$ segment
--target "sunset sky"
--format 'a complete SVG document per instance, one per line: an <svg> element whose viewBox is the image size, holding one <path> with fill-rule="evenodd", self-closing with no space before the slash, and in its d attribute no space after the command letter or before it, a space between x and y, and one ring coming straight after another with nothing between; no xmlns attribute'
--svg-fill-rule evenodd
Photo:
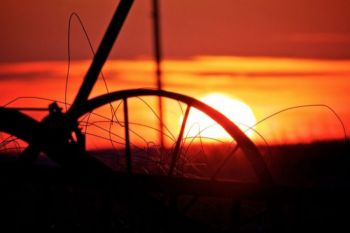
<svg viewBox="0 0 350 233"><path fill-rule="evenodd" d="M182 58L200 55L268 56L289 57L332 58L350 58L350 2L346 0L246 0L161 0L162 31L165 56L169 58L178 57ZM14 0L2 0L0 14L1 39L0 48L0 61L47 60L61 60L67 58L67 26L69 14L74 11L80 15L85 25L95 47L97 47L118 1L114 0L97 1L93 0L77 0L73 1L55 0L48 1L44 0L19 1ZM151 57L151 0L136 0L123 31L117 47L113 52L111 58ZM76 24L73 28L73 53L75 59L90 59L90 53L80 29Z"/></svg>
<svg viewBox="0 0 350 233"><path fill-rule="evenodd" d="M251 107L258 120L281 109L304 104L326 104L333 108L344 121L346 127L350 129L350 113L348 105L350 83L350 2L346 0L229 0L161 0L162 36L164 58L164 88L199 98L214 92L224 94L232 98L242 100ZM68 1L56 0L35 0L27 1L3 0L0 10L1 41L0 46L0 104L4 104L18 96L37 96L63 100L65 80L67 69L67 27L70 12L78 12L96 50L118 2L110 0L105 1L85 0ZM136 0L134 5L104 70L110 90L118 90L127 88L154 87L152 52L151 7L151 0ZM343 134L339 123L328 109L319 109L298 110L282 115L256 129L271 142L281 143L308 142L314 140L342 138ZM68 100L72 100L90 63L91 51L79 25L75 19L72 27L71 50L72 62ZM28 100L17 103L17 106L47 106L46 102ZM94 95L106 92L101 82L94 91Z"/></svg>

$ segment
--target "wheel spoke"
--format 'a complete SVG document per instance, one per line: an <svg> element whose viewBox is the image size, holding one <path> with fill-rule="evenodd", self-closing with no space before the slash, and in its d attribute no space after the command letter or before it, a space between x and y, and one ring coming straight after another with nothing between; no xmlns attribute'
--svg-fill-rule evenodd
<svg viewBox="0 0 350 233"><path fill-rule="evenodd" d="M218 175L222 169L227 163L231 157L233 157L235 153L236 153L239 148L239 147L238 143L234 148L231 153L228 154L220 164L218 168L216 170L211 177L211 180L215 180Z"/></svg>
<svg viewBox="0 0 350 233"><path fill-rule="evenodd" d="M182 122L179 135L178 134L178 139L177 139L174 151L172 156L172 160L171 162L169 171L168 176L172 176L173 174L174 168L179 155L181 142L183 138L184 131L187 121L189 113L191 107L188 105L186 109L186 110L183 121Z"/></svg>
<svg viewBox="0 0 350 233"><path fill-rule="evenodd" d="M124 115L124 119L125 137L125 149L126 163L126 167L127 173L131 173L132 172L131 153L130 144L129 127L128 110L128 106L127 99L125 98L123 98Z"/></svg>

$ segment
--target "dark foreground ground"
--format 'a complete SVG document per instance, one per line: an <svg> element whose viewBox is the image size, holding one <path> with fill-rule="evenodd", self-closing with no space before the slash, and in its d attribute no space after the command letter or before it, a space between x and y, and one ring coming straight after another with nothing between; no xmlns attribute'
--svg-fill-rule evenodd
<svg viewBox="0 0 350 233"><path fill-rule="evenodd" d="M274 232L313 232L317 231L342 232L350 232L350 177L349 173L350 163L349 146L342 142L322 142L306 145L285 145L268 148L261 148L275 181L278 185L287 189L273 196L273 200L263 197L233 199L182 195L175 199L173 193L147 192L131 183L114 181L96 182L89 178L73 179L58 167L42 161L30 169L21 169L16 162L3 156L0 162L0 232L42 231L47 232Z"/></svg>

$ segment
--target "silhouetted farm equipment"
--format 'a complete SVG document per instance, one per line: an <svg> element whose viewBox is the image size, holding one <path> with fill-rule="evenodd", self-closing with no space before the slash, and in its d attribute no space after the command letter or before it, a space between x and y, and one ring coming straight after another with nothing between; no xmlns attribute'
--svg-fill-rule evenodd
<svg viewBox="0 0 350 233"><path fill-rule="evenodd" d="M93 226L95 231L146 232L196 232L229 231L262 232L300 231L308 229L306 207L312 196L321 200L348 195L348 189L339 189L335 187L294 187L276 184L267 165L257 147L239 128L222 114L209 106L191 97L163 90L135 89L112 92L90 99L88 97L97 79L133 3L133 0L121 0L73 104L64 113L57 103L52 103L48 109L48 114L40 123L22 112L36 109L0 108L0 131L9 136L2 141L2 147L18 139L22 140L26 146L14 162L1 163L1 177L3 208L2 214L8 215L2 226L13 230L36 229L41 227L46 230L59 231L73 230L80 231L91 231ZM163 103L175 102L181 110L182 121L178 130L172 137L167 130L154 129L172 139L157 145L154 141L146 148L139 148L131 142L131 136L137 135L128 105L136 100L148 106L147 98L163 99ZM89 126L88 118L93 115L95 110L104 106L110 107L112 115L105 123L110 126L108 134L112 134L113 123L117 125L122 141L114 151L112 156L118 156L118 167L108 166L97 155L93 156L86 148L86 133L82 128ZM209 155L205 160L199 157L204 155L202 148L204 139L200 137L186 138L185 131L187 120L191 109L196 109L210 117L228 133L232 140L226 144L226 155L217 155L215 165ZM237 155L245 160L249 167L251 173L247 179L244 172L233 172L239 161ZM56 165L38 163L38 158L44 153ZM77 223L62 223L58 218L69 220ZM208 217L211 211L218 214L216 220L212 216ZM209 220L218 221L216 225L207 224ZM193 149L188 149L191 143L198 146ZM186 155L191 152L195 155L191 159ZM211 154L215 153L217 148L213 147ZM92 205L90 211L82 211ZM30 216L33 212L37 213L36 217ZM22 214L17 214L23 210L28 210ZM226 211L225 218L220 216Z"/></svg>

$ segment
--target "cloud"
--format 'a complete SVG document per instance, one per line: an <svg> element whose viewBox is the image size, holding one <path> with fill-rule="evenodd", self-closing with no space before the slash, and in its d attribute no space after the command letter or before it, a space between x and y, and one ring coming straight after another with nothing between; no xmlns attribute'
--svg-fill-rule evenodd
<svg viewBox="0 0 350 233"><path fill-rule="evenodd" d="M55 73L47 71L45 72L39 71L35 71L33 72L29 72L25 73L19 72L10 72L12 73L6 72L0 72L0 81L7 81L24 80L29 81L34 80L41 79L44 77L52 77L56 74Z"/></svg>
<svg viewBox="0 0 350 233"><path fill-rule="evenodd" d="M346 44L350 44L350 33L329 33L325 32L327 33L294 33L290 35L289 34L289 39L294 42L301 43L308 43L313 44L317 43L322 44L340 44L338 43Z"/></svg>

